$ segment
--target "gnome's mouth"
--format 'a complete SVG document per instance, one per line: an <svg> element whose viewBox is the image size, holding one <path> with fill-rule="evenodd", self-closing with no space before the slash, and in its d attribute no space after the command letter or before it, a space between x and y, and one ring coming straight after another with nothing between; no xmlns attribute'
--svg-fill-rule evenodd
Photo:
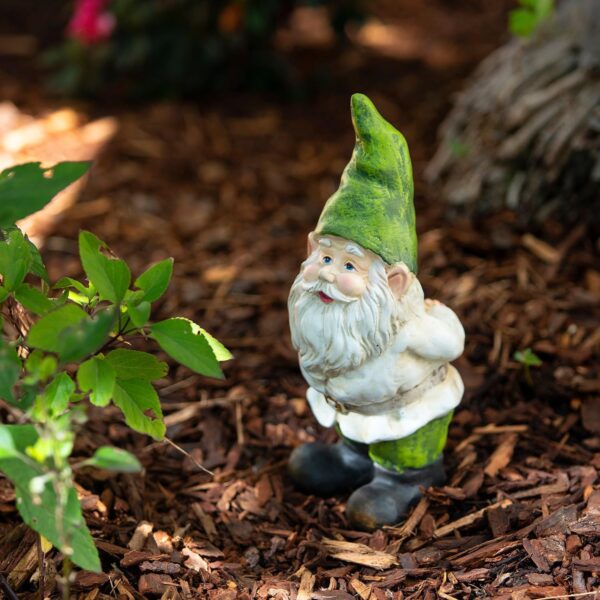
<svg viewBox="0 0 600 600"><path fill-rule="evenodd" d="M319 290L318 295L319 297L322 302L327 304L332 302L334 301L333 298L332 298L323 292Z"/></svg>

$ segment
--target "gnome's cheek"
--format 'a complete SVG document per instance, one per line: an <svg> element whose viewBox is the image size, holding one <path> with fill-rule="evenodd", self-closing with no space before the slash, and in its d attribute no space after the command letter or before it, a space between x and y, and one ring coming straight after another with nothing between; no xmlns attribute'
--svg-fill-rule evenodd
<svg viewBox="0 0 600 600"><path fill-rule="evenodd" d="M345 273L337 277L337 287L345 295L353 297L361 297L366 288L366 281L360 276L355 274Z"/></svg>

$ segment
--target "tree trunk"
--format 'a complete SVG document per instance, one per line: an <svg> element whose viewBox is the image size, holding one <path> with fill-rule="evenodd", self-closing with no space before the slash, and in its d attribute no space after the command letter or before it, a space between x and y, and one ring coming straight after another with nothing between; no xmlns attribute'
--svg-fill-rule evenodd
<svg viewBox="0 0 600 600"><path fill-rule="evenodd" d="M460 95L440 131L441 143L427 170L428 180L441 186L450 204L472 214L508 207L518 212L525 222L542 219L553 213L573 220L588 217L600 222L600 0L569 0L562 3L553 18L542 26L530 40L514 39L484 60L476 72L468 88Z"/></svg>

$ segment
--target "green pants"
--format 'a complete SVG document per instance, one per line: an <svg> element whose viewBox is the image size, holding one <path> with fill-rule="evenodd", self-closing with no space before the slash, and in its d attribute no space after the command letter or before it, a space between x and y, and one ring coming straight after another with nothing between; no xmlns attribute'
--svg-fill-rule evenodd
<svg viewBox="0 0 600 600"><path fill-rule="evenodd" d="M453 410L445 415L428 423L409 436L401 439L370 444L368 448L369 455L372 461L387 469L402 472L408 469L416 469L424 467L434 462L441 454L446 443L448 428L453 415ZM338 428L338 434L341 434Z"/></svg>

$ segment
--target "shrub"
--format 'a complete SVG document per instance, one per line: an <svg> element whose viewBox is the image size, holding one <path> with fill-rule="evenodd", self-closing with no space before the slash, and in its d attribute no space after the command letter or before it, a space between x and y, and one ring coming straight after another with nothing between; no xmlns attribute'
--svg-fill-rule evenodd
<svg viewBox="0 0 600 600"><path fill-rule="evenodd" d="M112 471L134 472L142 469L137 459L126 451L110 447L99 447L92 456L73 465L70 459L76 436L85 422L87 402L101 408L112 403L120 409L128 426L159 441L165 436L165 427L160 402L153 383L167 374L167 364L148 353L132 349L127 340L139 336L156 342L171 358L198 373L214 377L223 377L219 362L232 358L228 350L207 332L188 319L172 318L150 323L151 305L167 291L174 265L170 257L153 265L133 281L129 267L93 234L82 230L79 237L79 252L87 283L65 277L51 285L40 253L16 225L16 221L42 208L56 193L83 175L90 165L74 161L43 170L38 162L20 165L0 173L0 300L4 318L0 343L0 398L10 405L10 411L20 424L0 424L0 470L14 483L19 513L25 522L64 554L67 573L70 561L82 568L101 571L98 553L83 518L73 481L73 471L86 465Z"/></svg>
<svg viewBox="0 0 600 600"><path fill-rule="evenodd" d="M56 70L50 82L55 89L68 94L96 94L109 91L135 97L197 94L202 91L252 87L262 89L284 82L288 73L283 59L274 51L273 38L277 28L295 6L305 4L326 4L334 30L341 31L347 21L358 17L360 0L308 0L190 0L76 0L74 13L67 31L69 39L48 54L48 62Z"/></svg>

